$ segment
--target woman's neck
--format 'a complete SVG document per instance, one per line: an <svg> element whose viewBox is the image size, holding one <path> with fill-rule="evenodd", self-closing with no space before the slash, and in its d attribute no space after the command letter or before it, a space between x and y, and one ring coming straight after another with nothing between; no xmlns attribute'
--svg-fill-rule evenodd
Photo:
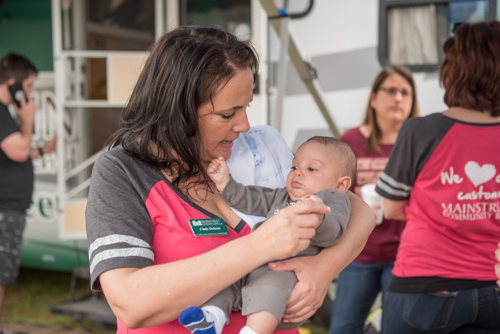
<svg viewBox="0 0 500 334"><path fill-rule="evenodd" d="M207 211L221 218L230 226L234 229L240 223L241 219L232 211L228 205L216 192L215 184L210 179L207 185L204 181L203 176L199 174L192 177L188 180L178 185L178 189L185 195L189 197L191 201ZM173 176L166 171L162 170L163 173L168 180L172 181Z"/></svg>
<svg viewBox="0 0 500 334"><path fill-rule="evenodd" d="M395 143L397 138L398 133L403 123L399 122L392 123L386 122L377 122L378 125L381 132L381 137L379 141L379 144L391 145ZM363 124L360 129L363 136L368 137L371 133L371 129L369 125Z"/></svg>
<svg viewBox="0 0 500 334"><path fill-rule="evenodd" d="M394 144L396 141L398 133L402 125L402 122L379 122L378 125L382 135L379 141L380 144Z"/></svg>
<svg viewBox="0 0 500 334"><path fill-rule="evenodd" d="M478 110L469 109L461 107L455 106L457 107L451 107L447 110L441 113L450 118L465 122L472 123L481 123L485 124L492 123L496 123L500 122L500 116L495 116L497 117L492 116L490 112L486 111L482 112Z"/></svg>

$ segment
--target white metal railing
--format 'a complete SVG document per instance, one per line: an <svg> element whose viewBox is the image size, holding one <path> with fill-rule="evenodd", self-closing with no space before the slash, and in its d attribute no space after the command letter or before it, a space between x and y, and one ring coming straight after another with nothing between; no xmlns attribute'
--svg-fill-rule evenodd
<svg viewBox="0 0 500 334"><path fill-rule="evenodd" d="M32 95L38 107L37 113L36 115L34 133L32 139L33 142L40 143L46 141L50 139L56 134L55 127L55 107L53 102L54 98L54 93L50 90L42 90L40 91L34 91Z"/></svg>
<svg viewBox="0 0 500 334"><path fill-rule="evenodd" d="M113 82L112 74L122 74L119 68L117 72L111 73L114 62L121 57L129 57L144 59L148 56L149 52L121 51L107 51L67 50L74 43L76 48L84 48L84 43L80 45L74 40L69 39L73 29L70 22L76 25L75 15L84 15L84 11L79 2L73 1L51 0L52 28L54 64L54 89L55 95L53 101L54 112L56 121L55 128L56 133L64 133L66 138L58 135L58 152L62 153L57 155L57 192L59 197L58 206L60 230L59 236L63 238L81 238L86 233L66 233L64 227L64 214L67 202L74 199L89 187L90 180L85 173L103 151L97 153L81 162L82 158L77 143L87 139L82 137L83 133L74 133L82 127L75 123L75 118L79 119L86 108L123 108L126 104L126 98L118 100L111 93L116 84L122 84L123 82ZM81 89L86 80L87 75L81 72L81 66L89 58L103 58L106 62L106 80L107 98L103 100L90 100L85 97ZM168 0L155 0L155 37L161 36L165 29L165 7ZM69 17L70 9L73 14L73 21ZM64 128L73 129L66 134ZM74 113L67 111L72 109Z"/></svg>
<svg viewBox="0 0 500 334"><path fill-rule="evenodd" d="M75 176L93 164L103 152L103 150L100 150L100 151L96 153L84 161L80 163L72 169L66 172L65 175L66 180L68 180L72 177Z"/></svg>
<svg viewBox="0 0 500 334"><path fill-rule="evenodd" d="M63 121L64 125L63 137L65 142L65 147L62 149L35 159L33 161L34 170L35 174L56 174L58 171L58 154L61 154L63 157L65 169L73 168L77 163L77 159L74 153L77 145L77 132L76 119L70 117L69 112L65 112ZM41 147L47 141L57 135L56 127L57 123L57 116L54 102L55 98L54 91L50 89L37 90L33 91L32 95L38 107L34 128L34 132L32 138L32 147Z"/></svg>
<svg viewBox="0 0 500 334"><path fill-rule="evenodd" d="M38 108L35 118L34 131L32 138L32 147L38 147L42 146L44 142L52 138L56 135L55 126L55 110L53 102L54 94L52 90L42 90L38 91L33 91L32 95ZM42 157L33 160L33 165L35 174L57 174L57 160L56 153L52 153L50 154L46 154Z"/></svg>
<svg viewBox="0 0 500 334"><path fill-rule="evenodd" d="M64 98L60 100L61 106L64 116L64 128L70 129L66 136L73 136L75 140L75 145L78 140L86 140L82 138L77 139L77 127L75 123L75 117L71 117L68 111L69 107L78 110L86 108L122 108L126 105L126 101L117 101L111 99L111 92L113 83L111 69L113 64L113 60L119 57L133 57L139 59L144 59L148 56L149 52L121 51L100 51L78 50L65 50L60 52L58 63L60 67L66 70L62 73L56 73L56 79L65 84L60 86L63 90L62 94ZM76 164L76 155L77 146L71 145L71 141L66 138L61 149L65 156L66 160L64 170L60 172L58 184L62 182L65 184L59 186L59 193L64 189L64 193L61 193L63 200L70 200L76 197L90 185L90 178L77 179L77 184L73 187L70 186L69 180L83 172L92 165L103 152L102 150L90 157ZM72 61L76 59L75 64L81 64L81 61L97 58L105 59L106 67L107 99L103 100L90 100L83 97L80 90L78 89L81 85L82 75L79 74L80 66L72 64ZM72 161L67 161L68 157Z"/></svg>
<svg viewBox="0 0 500 334"><path fill-rule="evenodd" d="M85 99L76 94L71 98L67 91L65 93L64 107L96 108L122 108L126 105L126 101L117 101L112 99L112 91L114 83L112 70L113 66L113 60L118 57L145 58L149 55L149 52L129 51L117 51L71 50L66 51L62 51L61 54L62 61L67 69L65 81L68 83L72 83L74 87L79 87L79 82L71 82L78 76L72 74L70 63L70 60L75 59L105 59L106 63L106 81L107 99L103 100L93 100ZM65 85L65 89L67 90L71 85Z"/></svg>
<svg viewBox="0 0 500 334"><path fill-rule="evenodd" d="M82 181L76 186L70 190L66 193L66 200L69 200L75 198L77 194L86 189L90 186L90 178L85 179L87 180Z"/></svg>

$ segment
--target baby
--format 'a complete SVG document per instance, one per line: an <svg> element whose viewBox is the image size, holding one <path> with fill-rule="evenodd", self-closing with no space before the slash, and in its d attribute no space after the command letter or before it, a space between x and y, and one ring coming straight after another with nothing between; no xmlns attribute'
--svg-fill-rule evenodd
<svg viewBox="0 0 500 334"><path fill-rule="evenodd" d="M244 213L269 217L277 213L281 208L298 203L304 198L313 195L320 197L331 210L324 216L322 224L316 229L316 234L310 241L310 246L296 256L312 256L318 254L323 247L328 247L338 242L344 234L351 210L349 199L345 193L350 187L356 171L356 158L349 145L335 138L315 136L311 138L299 147L292 161L292 167L286 181L286 188L272 189L256 186L243 186L232 179L227 165L222 157L212 160L206 172L216 185L217 191L230 206ZM220 334L232 310L241 310L242 315L248 316L246 326L241 329L240 334L271 334L276 328L285 330L299 327L299 323L281 323L282 317L292 290L297 280L294 272L271 271L267 265L263 265L213 297L202 307L191 307L183 311L179 317L179 322L194 334ZM253 229L257 228L263 223L258 223Z"/></svg>

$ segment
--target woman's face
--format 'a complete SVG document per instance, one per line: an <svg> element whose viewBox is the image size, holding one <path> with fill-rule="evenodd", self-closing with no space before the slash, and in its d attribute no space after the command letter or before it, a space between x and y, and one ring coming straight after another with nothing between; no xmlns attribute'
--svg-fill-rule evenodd
<svg viewBox="0 0 500 334"><path fill-rule="evenodd" d="M250 127L246 113L246 109L253 97L253 76L252 72L249 68L245 70L239 70L213 98L213 106L209 101L203 105L198 109L199 125L201 140L203 160L206 163L220 156L227 160L231 156L233 141L239 137L240 132L247 132Z"/></svg>
<svg viewBox="0 0 500 334"><path fill-rule="evenodd" d="M370 103L375 112L378 123L401 123L407 119L410 115L413 101L413 90L409 82L402 76L396 73L389 76L382 82L377 92L371 94Z"/></svg>

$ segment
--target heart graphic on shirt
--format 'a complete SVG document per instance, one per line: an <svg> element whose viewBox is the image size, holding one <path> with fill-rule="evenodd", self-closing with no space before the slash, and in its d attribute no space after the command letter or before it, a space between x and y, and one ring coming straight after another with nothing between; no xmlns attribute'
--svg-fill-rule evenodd
<svg viewBox="0 0 500 334"><path fill-rule="evenodd" d="M465 172L470 180L476 187L491 180L496 174L496 169L494 165L490 164L484 164L483 166L479 166L478 162L473 161L469 161L465 166Z"/></svg>

